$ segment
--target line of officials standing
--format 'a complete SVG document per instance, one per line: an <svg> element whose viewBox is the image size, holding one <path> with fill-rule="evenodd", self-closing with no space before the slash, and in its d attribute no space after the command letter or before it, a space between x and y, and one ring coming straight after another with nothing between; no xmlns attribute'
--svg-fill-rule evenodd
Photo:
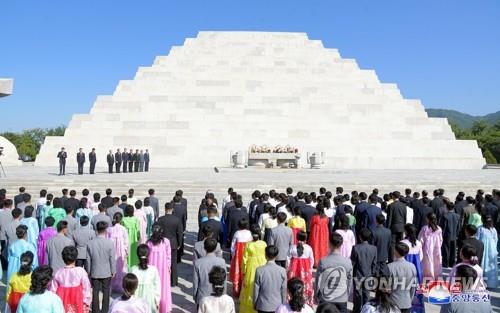
<svg viewBox="0 0 500 313"><path fill-rule="evenodd" d="M132 172L149 172L150 155L148 149L142 150L136 149L134 153L132 148L127 152L126 147L122 153L119 148L114 155L111 149L107 156L108 172L111 174L115 168L116 173L120 173L123 168L123 173ZM59 159L59 175L65 175L65 171L67 154L63 146L56 157ZM86 154L84 153L82 148L80 148L76 156L78 167L78 174L81 175L83 174L84 163L86 162ZM97 158L95 148L92 148L92 150L88 155L88 159L90 163L89 173L94 175Z"/></svg>

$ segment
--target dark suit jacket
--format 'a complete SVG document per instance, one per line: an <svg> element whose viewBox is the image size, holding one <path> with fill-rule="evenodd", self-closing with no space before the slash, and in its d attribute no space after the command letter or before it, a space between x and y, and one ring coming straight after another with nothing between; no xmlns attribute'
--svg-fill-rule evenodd
<svg viewBox="0 0 500 313"><path fill-rule="evenodd" d="M113 154L108 154L107 157L107 163L109 164L113 164L115 163L114 156Z"/></svg>
<svg viewBox="0 0 500 313"><path fill-rule="evenodd" d="M404 226L406 223L406 205L399 201L395 201L388 206L387 223L388 228L390 229L392 233L397 233L404 232Z"/></svg>
<svg viewBox="0 0 500 313"><path fill-rule="evenodd" d="M442 208L445 206L442 198L438 196L439 197L435 197L432 201L431 199L430 206L432 207L433 211L436 215L438 219L438 221L440 217L442 212Z"/></svg>
<svg viewBox="0 0 500 313"><path fill-rule="evenodd" d="M366 211L370 205L365 201L361 202L355 206L354 215L356 219L356 231L358 232L363 228L368 227L370 223L367 216Z"/></svg>
<svg viewBox="0 0 500 313"><path fill-rule="evenodd" d="M373 246L366 242L362 242L364 243L356 244L352 249L351 255L351 259L353 266L353 276L358 278L365 277L372 277L376 275L377 269L377 247Z"/></svg>
<svg viewBox="0 0 500 313"><path fill-rule="evenodd" d="M24 201L23 198L24 200L24 194L19 194L15 196L14 199L14 207L17 207L17 203L18 204Z"/></svg>
<svg viewBox="0 0 500 313"><path fill-rule="evenodd" d="M105 208L107 208L112 207L113 205L113 198L110 196L105 196L105 197L101 199L101 205L102 203Z"/></svg>
<svg viewBox="0 0 500 313"><path fill-rule="evenodd" d="M182 225L182 229L184 232L186 228L187 218L187 208L181 203L172 203L173 205L174 210L173 211L173 215L177 216L181 221Z"/></svg>
<svg viewBox="0 0 500 313"><path fill-rule="evenodd" d="M88 156L90 163L96 163L96 153L94 152L95 153L90 152Z"/></svg>
<svg viewBox="0 0 500 313"><path fill-rule="evenodd" d="M76 210L79 208L80 202L78 199L74 198L68 198L64 203L64 208L72 208L74 213L76 213Z"/></svg>
<svg viewBox="0 0 500 313"><path fill-rule="evenodd" d="M83 153L78 152L77 155L77 163L85 163L85 153L81 152Z"/></svg>
<svg viewBox="0 0 500 313"><path fill-rule="evenodd" d="M382 226L377 226L372 232L373 235L372 238L373 245L377 247L377 262L384 262L388 261L389 257L390 257L392 252L391 245L391 239L392 235L390 230Z"/></svg>
<svg viewBox="0 0 500 313"><path fill-rule="evenodd" d="M424 226L428 223L426 219L428 214L434 211L431 207L423 205L423 206L419 207L415 207L413 210L413 223L417 229L417 233L419 233L423 226Z"/></svg>
<svg viewBox="0 0 500 313"><path fill-rule="evenodd" d="M368 228L373 231L376 227L377 225L376 220L376 216L382 213L381 208L375 205L369 205L366 210L365 213L366 218L368 222Z"/></svg>
<svg viewBox="0 0 500 313"><path fill-rule="evenodd" d="M306 223L306 229L308 233L310 230L310 225L312 218L316 211L315 208L310 205L308 205L304 203L304 205L301 209L301 217L304 218L304 219ZM297 206L299 203L301 202L297 202Z"/></svg>
<svg viewBox="0 0 500 313"><path fill-rule="evenodd" d="M248 219L248 214L245 207L240 209L234 207L229 210L228 215L228 219L226 222L226 224L228 228L228 242L231 242L235 232L238 230L238 224L241 219L246 218Z"/></svg>
<svg viewBox="0 0 500 313"><path fill-rule="evenodd" d="M128 156L127 158L128 162L133 162L134 161L133 158L133 154L134 153L130 152L129 151Z"/></svg>
<svg viewBox="0 0 500 313"><path fill-rule="evenodd" d="M447 241L447 240L452 241L457 240L458 236L459 228L459 220L460 218L458 214L454 212L449 212L448 210L448 212L442 215L439 224L442 230L442 235L444 240Z"/></svg>
<svg viewBox="0 0 500 313"><path fill-rule="evenodd" d="M158 219L158 224L162 227L164 236L170 241L171 249L178 249L182 240L183 234L182 223L180 219L176 216L172 214L166 214Z"/></svg>
<svg viewBox="0 0 500 313"><path fill-rule="evenodd" d="M144 153L144 161L146 162L150 162L150 157L149 153Z"/></svg>
<svg viewBox="0 0 500 313"><path fill-rule="evenodd" d="M200 229L198 233L198 241L199 241L203 240L203 236L202 229L207 225L208 225L212 228L213 232L213 238L218 240L217 241L222 244L223 236L222 225L220 221L213 219L208 219L208 220L202 223L200 227Z"/></svg>
<svg viewBox="0 0 500 313"><path fill-rule="evenodd" d="M59 153L58 151L57 158L59 158L59 162L61 163L65 163L66 161L67 156L67 152L64 152L60 151Z"/></svg>
<svg viewBox="0 0 500 313"><path fill-rule="evenodd" d="M127 162L128 160L128 153L126 152L122 152L121 154L121 158L122 162Z"/></svg>
<svg viewBox="0 0 500 313"><path fill-rule="evenodd" d="M118 152L116 152L115 155L115 162L117 163L121 163L122 161L122 154Z"/></svg>

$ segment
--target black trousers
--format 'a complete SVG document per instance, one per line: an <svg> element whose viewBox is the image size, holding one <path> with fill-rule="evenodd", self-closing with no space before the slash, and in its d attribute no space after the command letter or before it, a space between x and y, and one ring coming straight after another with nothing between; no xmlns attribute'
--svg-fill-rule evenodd
<svg viewBox="0 0 500 313"><path fill-rule="evenodd" d="M64 161L65 162L60 162L59 165L59 175L65 175L65 170L66 162Z"/></svg>
<svg viewBox="0 0 500 313"><path fill-rule="evenodd" d="M139 162L135 161L134 162L134 172L138 172L139 168Z"/></svg>
<svg viewBox="0 0 500 313"><path fill-rule="evenodd" d="M133 163L134 162L130 161L128 163L128 171L131 172L133 171Z"/></svg>
<svg viewBox="0 0 500 313"><path fill-rule="evenodd" d="M370 300L370 292L364 288L363 284L360 286L354 286L353 299L353 308L352 313L360 313L363 305Z"/></svg>
<svg viewBox="0 0 500 313"><path fill-rule="evenodd" d="M410 313L411 312L411 308L407 308L409 309L400 309L400 312L403 313Z"/></svg>
<svg viewBox="0 0 500 313"><path fill-rule="evenodd" d="M83 174L84 163L78 163L78 174L81 175Z"/></svg>
<svg viewBox="0 0 500 313"><path fill-rule="evenodd" d="M182 259L182 257L184 253L184 233L181 239L181 242L179 244L179 248L177 252L177 263L180 263ZM171 260L173 260L173 257L171 257Z"/></svg>
<svg viewBox="0 0 500 313"><path fill-rule="evenodd" d="M123 173L127 173L127 163L129 162L126 161L124 162L123 163Z"/></svg>
<svg viewBox="0 0 500 313"><path fill-rule="evenodd" d="M108 173L111 173L109 174L113 173L113 163L108 163Z"/></svg>
<svg viewBox="0 0 500 313"><path fill-rule="evenodd" d="M455 240L443 240L442 247L441 246L442 258L442 266L445 267L453 267L455 263L456 251L457 241Z"/></svg>
<svg viewBox="0 0 500 313"><path fill-rule="evenodd" d="M5 269L9 268L8 267L7 249L8 249L6 240L2 240L0 241L1 249L0 260L2 268Z"/></svg>
<svg viewBox="0 0 500 313"><path fill-rule="evenodd" d="M334 302L330 303L336 306L335 307L339 310L340 313L345 313L349 312L347 310L347 302L339 303L332 303Z"/></svg>
<svg viewBox="0 0 500 313"><path fill-rule="evenodd" d="M95 172L95 168L96 164L95 162L91 162L90 165L90 174L94 174Z"/></svg>
<svg viewBox="0 0 500 313"><path fill-rule="evenodd" d="M104 278L100 279L96 278L91 278L91 284L93 289L92 294L92 313L107 313L109 310L110 288L111 286L111 277L109 278ZM99 295L99 291L103 293L101 309L100 306Z"/></svg>
<svg viewBox="0 0 500 313"><path fill-rule="evenodd" d="M286 260L275 260L275 263L280 266L284 268L285 270L286 268Z"/></svg>
<svg viewBox="0 0 500 313"><path fill-rule="evenodd" d="M121 162L117 162L116 161L115 166L116 173L120 173L121 167L122 162L121 164Z"/></svg>
<svg viewBox="0 0 500 313"><path fill-rule="evenodd" d="M171 261L172 259L171 266L171 286L177 286L178 282L177 261L176 263L175 260L177 260L177 249L172 249L171 252Z"/></svg>
<svg viewBox="0 0 500 313"><path fill-rule="evenodd" d="M145 171L148 172L149 170L149 161L145 162Z"/></svg>

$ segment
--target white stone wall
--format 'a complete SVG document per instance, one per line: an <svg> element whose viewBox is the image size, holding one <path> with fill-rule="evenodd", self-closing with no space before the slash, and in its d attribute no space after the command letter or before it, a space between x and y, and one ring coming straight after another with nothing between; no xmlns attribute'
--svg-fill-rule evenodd
<svg viewBox="0 0 500 313"><path fill-rule="evenodd" d="M187 39L182 47L172 47L169 56L158 56L151 67L140 67L133 80L120 81L112 96L99 96L89 114L74 114L64 137L48 137L37 158L36 165L57 165L56 153L64 145L69 153L68 164L76 163L76 152L80 146L87 152L94 146L98 152L98 165L105 166L105 155L110 148L150 148L153 167L195 167L228 166L230 151L245 150L253 144L298 146L305 158L306 152L326 151L325 166L333 168L481 168L485 163L476 142L456 140L446 119L428 118L420 101L404 99L396 85L381 83L373 70L361 70L354 59L342 59L337 49L324 48L321 41L309 39L302 33L230 32L200 32L197 38Z"/></svg>

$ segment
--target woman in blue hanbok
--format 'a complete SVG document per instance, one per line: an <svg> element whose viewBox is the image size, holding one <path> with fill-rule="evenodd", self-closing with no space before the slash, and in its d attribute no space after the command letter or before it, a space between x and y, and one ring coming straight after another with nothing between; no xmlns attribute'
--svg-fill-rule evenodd
<svg viewBox="0 0 500 313"><path fill-rule="evenodd" d="M417 238L417 228L412 224L406 224L405 229L406 237L402 242L409 246L409 253L404 257L407 261L415 265L417 276L417 283L422 285L423 281L423 271L421 262L423 258L422 244ZM412 304L411 313L421 313L425 312L425 307L424 302L423 295L417 293L414 297Z"/></svg>
<svg viewBox="0 0 500 313"><path fill-rule="evenodd" d="M34 217L32 216L34 212L34 208L31 206L27 206L24 211L24 218L20 220L21 225L24 225L28 227L28 232L27 241L31 244L36 248L37 246L38 239L39 235L39 229L38 220Z"/></svg>
<svg viewBox="0 0 500 313"><path fill-rule="evenodd" d="M28 228L24 225L19 225L16 229L16 233L18 240L12 243L8 249L8 261L7 278L6 282L8 284L13 274L19 271L21 263L21 255L27 251L32 251L33 255L37 255L36 248L26 240ZM38 260L36 257L33 262L33 268L36 268L38 265Z"/></svg>
<svg viewBox="0 0 500 313"><path fill-rule="evenodd" d="M486 281L487 288L496 288L498 284L498 278L497 256L498 254L497 249L497 245L498 239L497 232L494 226L492 218L488 215L483 218L483 225L478 230L478 238L484 245L484 249L483 256L481 264L481 268L483 269L483 276Z"/></svg>
<svg viewBox="0 0 500 313"><path fill-rule="evenodd" d="M18 304L17 313L29 313L33 312L40 313L64 313L64 308L61 299L54 293L46 289L52 278L52 269L48 266L44 265L34 270L31 276L31 284L30 291L23 296Z"/></svg>

